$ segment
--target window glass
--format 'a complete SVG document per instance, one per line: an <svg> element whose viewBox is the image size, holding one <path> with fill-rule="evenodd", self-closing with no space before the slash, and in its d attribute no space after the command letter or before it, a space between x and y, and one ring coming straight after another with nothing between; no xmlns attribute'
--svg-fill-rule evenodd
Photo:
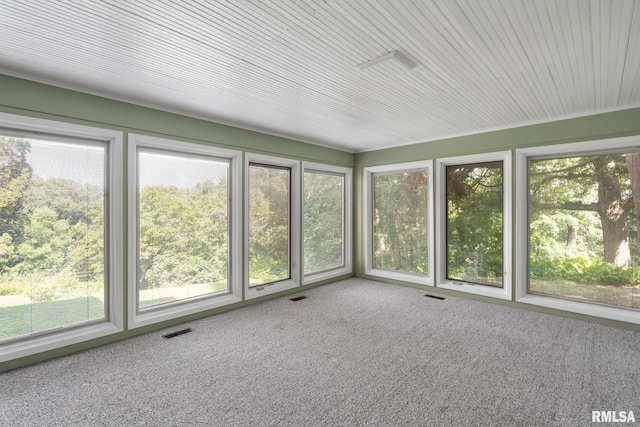
<svg viewBox="0 0 640 427"><path fill-rule="evenodd" d="M428 170L412 170L406 171L372 173L373 206L372 215L373 268L425 275L429 274L428 231Z"/></svg>
<svg viewBox="0 0 640 427"><path fill-rule="evenodd" d="M105 225L107 152L106 145L92 142L63 142L51 140L31 139L0 135L0 326L0 340L14 338L105 319L107 315L106 286L106 229Z"/></svg>
<svg viewBox="0 0 640 427"><path fill-rule="evenodd" d="M638 209L640 202L640 154L636 152L609 153L568 157L562 156L529 159L529 263L529 293L539 294L581 300L627 308L640 308L640 253L638 249Z"/></svg>
<svg viewBox="0 0 640 427"><path fill-rule="evenodd" d="M251 163L249 169L249 286L254 287L291 278L290 265L290 245L291 235L290 231L291 215L291 168Z"/></svg>
<svg viewBox="0 0 640 427"><path fill-rule="evenodd" d="M503 286L503 171L502 161L459 165L450 165L446 167L446 278L450 280L499 287Z"/></svg>
<svg viewBox="0 0 640 427"><path fill-rule="evenodd" d="M139 231L138 254L138 306L142 309L228 291L229 233L229 161L212 157L172 152L156 149L140 148L138 152L138 217Z"/></svg>
<svg viewBox="0 0 640 427"><path fill-rule="evenodd" d="M337 268L344 265L344 175L323 172L307 171L304 174L304 273L308 274Z"/></svg>

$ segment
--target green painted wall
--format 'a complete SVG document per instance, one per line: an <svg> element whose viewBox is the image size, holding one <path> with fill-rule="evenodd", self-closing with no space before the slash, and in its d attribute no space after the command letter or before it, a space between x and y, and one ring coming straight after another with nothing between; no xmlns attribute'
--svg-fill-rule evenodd
<svg viewBox="0 0 640 427"><path fill-rule="evenodd" d="M16 114L119 130L128 133L141 133L165 138L182 140L241 150L346 166L353 166L354 155L346 152L224 125L86 94L3 75L0 75L0 112Z"/></svg>
<svg viewBox="0 0 640 427"><path fill-rule="evenodd" d="M635 135L640 135L640 108L630 109L516 128L440 140L356 154L354 173L354 245L355 251L354 256L355 274L360 277L367 277L364 273L363 222L363 167L414 161L509 150L527 147L566 143ZM460 292L434 288L439 292L532 310L621 327L640 331L640 325L613 321L512 302L505 302ZM375 279L411 286L413 284L375 278ZM515 192L515 161L512 181ZM435 253L436 258L441 254Z"/></svg>
<svg viewBox="0 0 640 427"><path fill-rule="evenodd" d="M159 137L222 147L245 151L350 167L354 164L354 154L315 145L241 129L180 115L86 94L4 75L0 75L0 112L118 130L125 134L132 133L146 134ZM86 342L6 362L0 364L0 372L35 363L137 335L161 329L236 308L295 292L299 292L300 288L180 318ZM332 281L324 281L303 287L308 288L321 285ZM126 196L123 215L126 220ZM126 276L124 294L127 295Z"/></svg>

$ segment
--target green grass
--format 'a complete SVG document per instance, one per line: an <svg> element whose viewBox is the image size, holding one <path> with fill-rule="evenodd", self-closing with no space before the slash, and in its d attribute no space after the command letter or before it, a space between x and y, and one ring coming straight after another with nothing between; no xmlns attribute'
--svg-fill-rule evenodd
<svg viewBox="0 0 640 427"><path fill-rule="evenodd" d="M185 284L152 289L140 290L140 308L146 308L168 303L211 294L226 291L228 288L227 280L222 281L202 284Z"/></svg>
<svg viewBox="0 0 640 427"><path fill-rule="evenodd" d="M616 286L596 284L584 284L576 282L564 280L540 280L532 279L530 282L530 291L546 295L558 296L628 308L640 308L640 286L627 285L623 286Z"/></svg>
<svg viewBox="0 0 640 427"><path fill-rule="evenodd" d="M104 304L99 298L93 297L77 298L6 307L0 307L0 323L2 327L0 331L0 340L25 335L99 319L104 318Z"/></svg>

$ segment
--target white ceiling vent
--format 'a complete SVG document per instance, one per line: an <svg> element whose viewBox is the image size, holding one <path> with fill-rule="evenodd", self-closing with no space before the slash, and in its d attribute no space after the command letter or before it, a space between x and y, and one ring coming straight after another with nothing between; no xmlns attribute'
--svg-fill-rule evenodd
<svg viewBox="0 0 640 427"><path fill-rule="evenodd" d="M358 69L362 70L381 71L385 74L390 75L396 75L404 73L416 67L417 63L401 52L397 50L394 50L374 59L358 65Z"/></svg>

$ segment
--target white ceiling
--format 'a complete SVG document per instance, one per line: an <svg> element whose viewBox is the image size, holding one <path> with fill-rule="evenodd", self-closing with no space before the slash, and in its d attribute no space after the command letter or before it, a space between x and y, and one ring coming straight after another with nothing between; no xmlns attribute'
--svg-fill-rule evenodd
<svg viewBox="0 0 640 427"><path fill-rule="evenodd" d="M355 152L640 106L640 0L281 0L277 1L149 0L1 0L0 5L0 72L95 94ZM419 65L410 70L393 61L362 70L357 66L397 49Z"/></svg>

